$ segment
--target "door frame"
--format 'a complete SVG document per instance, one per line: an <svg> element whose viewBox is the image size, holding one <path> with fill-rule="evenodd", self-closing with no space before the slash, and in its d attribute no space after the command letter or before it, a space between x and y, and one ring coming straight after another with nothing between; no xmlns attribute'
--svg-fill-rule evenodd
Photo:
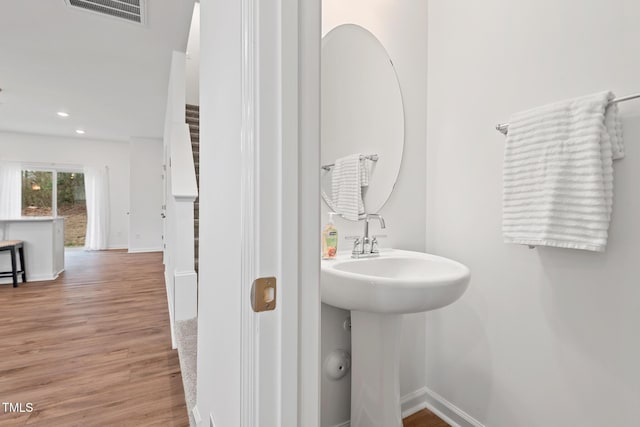
<svg viewBox="0 0 640 427"><path fill-rule="evenodd" d="M201 2L201 58L200 95L201 113L200 262L198 325L198 403L194 415L200 426L285 427L318 427L320 423L320 193L320 97L320 0L275 0L266 5L256 0ZM254 314L250 302L251 284L258 276L277 277L276 310Z"/></svg>
<svg viewBox="0 0 640 427"><path fill-rule="evenodd" d="M241 134L242 156L242 255L241 290L242 306L241 420L243 426L315 427L320 425L320 264L319 260L320 232L320 72L321 0L281 0L279 16L260 9L258 0L242 0L242 127ZM255 314L248 303L253 280L265 272L265 262L256 239L263 240L268 234L257 220L261 215L260 198L265 189L263 178L258 186L261 170L275 166L265 150L279 151L281 157L273 162L279 165L277 188L266 189L270 194L279 193L280 226L276 238L280 241L279 266L270 266L279 273L277 299L280 312L276 328L264 314ZM269 102L263 101L271 96L280 109L279 141L269 126L261 122L261 117L268 115ZM270 41L279 44L276 57L280 92L276 94L268 89L272 55ZM280 365L273 368L279 375L264 374L273 360ZM275 399L264 395L275 388L280 393ZM266 348L269 342L279 342L279 346L272 346L273 353Z"/></svg>

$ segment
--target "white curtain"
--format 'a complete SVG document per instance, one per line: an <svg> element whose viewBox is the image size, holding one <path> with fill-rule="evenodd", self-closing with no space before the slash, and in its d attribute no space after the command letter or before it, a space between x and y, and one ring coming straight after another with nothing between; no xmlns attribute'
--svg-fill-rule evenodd
<svg viewBox="0 0 640 427"><path fill-rule="evenodd" d="M108 171L107 167L85 167L84 172L87 212L87 226L85 242L85 250L103 250L108 248L109 226L109 214L110 210L109 201L109 184Z"/></svg>
<svg viewBox="0 0 640 427"><path fill-rule="evenodd" d="M21 206L22 202L21 197L21 165L17 163L0 162L0 218L19 218L21 215Z"/></svg>

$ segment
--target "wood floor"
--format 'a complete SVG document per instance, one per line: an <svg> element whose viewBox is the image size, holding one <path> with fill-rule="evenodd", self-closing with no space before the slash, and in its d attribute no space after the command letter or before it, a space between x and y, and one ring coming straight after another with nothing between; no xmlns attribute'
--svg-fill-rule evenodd
<svg viewBox="0 0 640 427"><path fill-rule="evenodd" d="M403 427L449 427L449 425L430 411L425 409L408 417L403 420Z"/></svg>
<svg viewBox="0 0 640 427"><path fill-rule="evenodd" d="M177 354L171 347L161 254L128 254L120 251L88 252L78 250L67 253L66 263L67 271L56 281L21 284L16 290L9 285L0 285L0 426L16 426L188 426L188 421ZM32 404L34 412L6 413L2 402Z"/></svg>

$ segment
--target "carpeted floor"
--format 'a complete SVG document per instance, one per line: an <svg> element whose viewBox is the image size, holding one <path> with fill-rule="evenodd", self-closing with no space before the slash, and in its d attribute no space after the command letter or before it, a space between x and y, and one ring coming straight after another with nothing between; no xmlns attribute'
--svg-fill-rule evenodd
<svg viewBox="0 0 640 427"><path fill-rule="evenodd" d="M191 426L195 426L192 410L195 406L197 402L196 396L197 386L196 380L197 358L197 318L175 322L175 329L181 372L182 372L183 386L185 394L185 399Z"/></svg>

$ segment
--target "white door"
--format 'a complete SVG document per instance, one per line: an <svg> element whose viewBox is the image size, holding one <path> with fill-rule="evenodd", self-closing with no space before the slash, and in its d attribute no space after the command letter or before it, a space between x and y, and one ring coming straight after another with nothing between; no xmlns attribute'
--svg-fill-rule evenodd
<svg viewBox="0 0 640 427"><path fill-rule="evenodd" d="M319 425L319 135L319 76L320 12L318 0L274 0L266 4L256 0L201 2L200 102L201 126L200 166L200 254L198 326L198 413L202 426L231 427L314 427ZM259 277L276 277L276 310L255 313L251 308L251 284ZM309 25L299 26L300 18L309 21Z"/></svg>

